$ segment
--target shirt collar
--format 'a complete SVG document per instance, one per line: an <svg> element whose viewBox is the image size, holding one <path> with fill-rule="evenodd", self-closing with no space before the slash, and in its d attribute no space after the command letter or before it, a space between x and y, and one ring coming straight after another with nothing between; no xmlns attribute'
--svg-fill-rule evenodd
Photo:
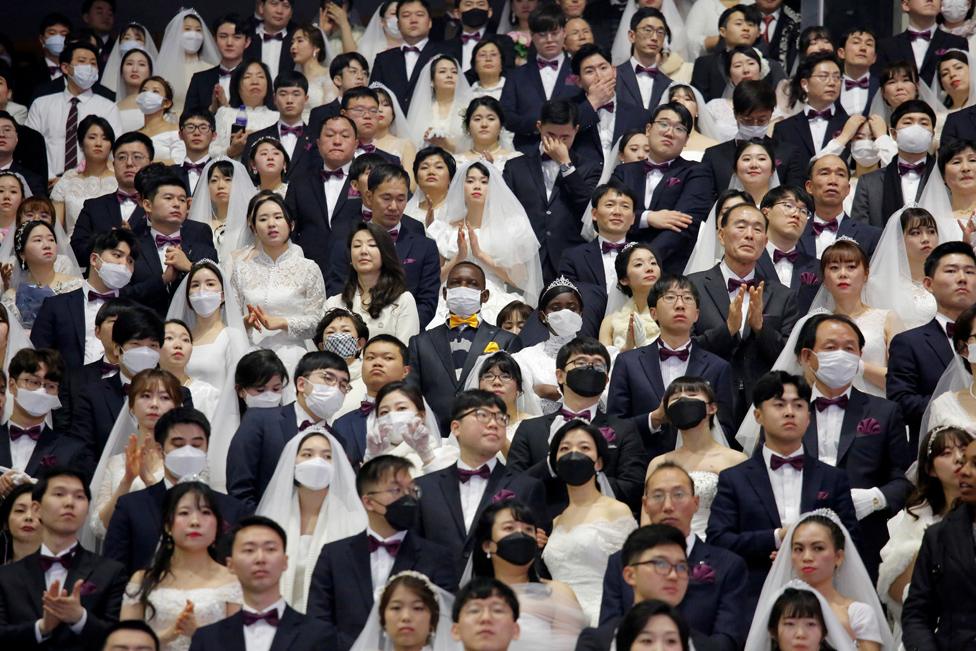
<svg viewBox="0 0 976 651"><path fill-rule="evenodd" d="M629 61L632 69L636 72L637 66L643 66L637 58L632 56ZM658 64L656 63L649 67L653 68L658 68Z"/></svg>
<svg viewBox="0 0 976 651"><path fill-rule="evenodd" d="M771 242L767 241L766 250L770 257L773 258L774 252L779 249ZM796 246L794 246L783 252L785 253L789 253L795 250Z"/></svg>
<svg viewBox="0 0 976 651"><path fill-rule="evenodd" d="M947 324L954 324L955 322L940 312L936 312L935 318L941 326L944 332Z"/></svg>
<svg viewBox="0 0 976 651"><path fill-rule="evenodd" d="M243 610L251 613L259 614L273 610L277 611L280 620L283 615L286 605L285 599L281 597L267 609L263 611L258 611L246 603L246 600L243 600L242 607Z"/></svg>
<svg viewBox="0 0 976 651"><path fill-rule="evenodd" d="M919 28L915 26L909 21L907 29L910 31L921 33L929 33L930 35L934 33L937 26L938 25L934 25L928 28Z"/></svg>
<svg viewBox="0 0 976 651"><path fill-rule="evenodd" d="M257 27L255 31L262 35L266 34L273 35L281 34L283 35L287 35L287 27L282 29L275 32L269 32L265 29L263 21Z"/></svg>
<svg viewBox="0 0 976 651"><path fill-rule="evenodd" d="M767 468L769 467L772 455L775 454L779 454L774 452L764 444L762 450L762 454ZM782 456L785 458L789 458L795 456L799 454L803 454L803 447L801 443L798 448L790 453Z"/></svg>
<svg viewBox="0 0 976 651"><path fill-rule="evenodd" d="M424 49L429 41L429 37L425 37L425 38L418 42L412 47L415 47L421 51ZM399 47L401 48L408 45L405 43Z"/></svg>
<svg viewBox="0 0 976 651"><path fill-rule="evenodd" d="M306 421L310 421L314 424L318 424L325 421L310 413L296 400L295 404L296 421L299 427Z"/></svg>
<svg viewBox="0 0 976 651"><path fill-rule="evenodd" d="M843 80L859 81L863 79L870 79L870 71L863 75L855 79L855 78L851 77L845 73L843 76Z"/></svg>
<svg viewBox="0 0 976 651"><path fill-rule="evenodd" d="M72 95L69 90L66 82L63 93L65 100L69 102L73 98L77 98L81 104L83 104L93 97L93 91L89 89L77 95Z"/></svg>
<svg viewBox="0 0 976 651"><path fill-rule="evenodd" d="M839 215L838 215L834 221L838 224L838 228L846 217L846 213L843 212ZM814 221L822 223L829 223L830 220L826 220L818 215L814 214Z"/></svg>
<svg viewBox="0 0 976 651"><path fill-rule="evenodd" d="M153 228L150 228L150 234L155 242L156 235L164 237L180 237L181 229L177 231L171 235L166 235Z"/></svg>
<svg viewBox="0 0 976 651"><path fill-rule="evenodd" d="M624 237L617 241L612 241L601 235L598 235L598 240L602 247L602 243L617 244L622 244L626 243L626 238Z"/></svg>
<svg viewBox="0 0 976 651"><path fill-rule="evenodd" d="M658 339L659 346L668 350L675 351L690 350L692 343L690 338L684 343L677 348L673 348L666 343L663 339L659 338Z"/></svg>
<svg viewBox="0 0 976 651"><path fill-rule="evenodd" d="M565 54L561 51L557 56L551 59L544 58L540 55L537 55L537 60L549 62L550 61L557 61L557 73L559 68L561 68Z"/></svg>
<svg viewBox="0 0 976 651"><path fill-rule="evenodd" d="M730 279L736 279L746 281L752 280L755 276L755 267L744 277L740 277L731 270L723 259L720 263L720 269L726 282Z"/></svg>
<svg viewBox="0 0 976 651"><path fill-rule="evenodd" d="M821 397L827 398L818 388L815 383L812 387L811 404L816 398ZM843 395L849 398L853 387L852 383L841 395Z"/></svg>
<svg viewBox="0 0 976 651"><path fill-rule="evenodd" d="M402 542L407 534L407 530L398 531L389 537L387 538L375 532L371 527L367 526L366 531L367 535L372 537L381 542Z"/></svg>
<svg viewBox="0 0 976 651"><path fill-rule="evenodd" d="M458 458L457 465L458 468L466 470L477 470L478 468L471 467ZM497 457L493 457L483 465L487 465L490 471L494 472L493 471L497 463Z"/></svg>
<svg viewBox="0 0 976 651"><path fill-rule="evenodd" d="M55 555L45 544L41 544L39 552L41 555L59 558L73 552L78 545L77 539L73 544L59 553Z"/></svg>
<svg viewBox="0 0 976 651"><path fill-rule="evenodd" d="M694 532L691 532L686 538L686 556L690 559L691 554L696 542L696 536Z"/></svg>
<svg viewBox="0 0 976 651"><path fill-rule="evenodd" d="M351 168L352 159L350 161L336 169L342 169L344 173L344 178L348 176L350 166ZM329 165L324 163L322 169L325 171L335 171L327 166Z"/></svg>

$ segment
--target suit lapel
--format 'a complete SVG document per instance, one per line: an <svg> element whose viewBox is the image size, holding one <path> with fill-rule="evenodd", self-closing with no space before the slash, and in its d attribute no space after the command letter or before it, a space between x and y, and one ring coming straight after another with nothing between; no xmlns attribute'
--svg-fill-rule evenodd
<svg viewBox="0 0 976 651"><path fill-rule="evenodd" d="M269 651L287 651L292 645L300 633L303 617L296 611L286 605L284 614L277 628Z"/></svg>
<svg viewBox="0 0 976 651"><path fill-rule="evenodd" d="M805 114L801 112L793 118L795 121L794 126L799 133L800 137L811 156L817 151L814 145L813 139L808 119Z"/></svg>
<svg viewBox="0 0 976 651"><path fill-rule="evenodd" d="M219 624L221 632L219 636L220 640L226 644L226 648L231 649L246 649L246 645L244 633L243 615L239 612L220 621ZM271 648L276 651L274 641ZM286 605L286 615L288 609ZM275 637L277 638L277 632Z"/></svg>
<svg viewBox="0 0 976 651"><path fill-rule="evenodd" d="M849 402L844 414L839 435L836 465L840 465L856 436L857 425L861 421L868 402L867 397L862 393L856 389L852 389Z"/></svg>
<svg viewBox="0 0 976 651"><path fill-rule="evenodd" d="M802 477L801 500L800 509L801 513L809 512L814 507L821 483L823 470L815 457L805 451L805 462Z"/></svg>
<svg viewBox="0 0 976 651"><path fill-rule="evenodd" d="M454 383L455 387L460 386L454 364L450 345L449 336L450 331L446 325L442 325L432 329L430 338L436 354L443 364L448 374Z"/></svg>
<svg viewBox="0 0 976 651"><path fill-rule="evenodd" d="M643 348L640 358L640 362L646 376L649 381L654 392L655 396L663 396L665 392L661 370L659 354L660 346L660 339L656 342ZM691 364L689 361L689 375L691 371Z"/></svg>
<svg viewBox="0 0 976 651"><path fill-rule="evenodd" d="M810 418L807 429L804 434L803 439L803 447L806 453L814 457L818 457L819 453L819 439L817 419L819 414L814 405L810 405Z"/></svg>
<svg viewBox="0 0 976 651"><path fill-rule="evenodd" d="M686 167L684 159L678 157L663 175L660 181L653 191L650 204L647 208L652 210L661 203L661 196L666 189L670 187L669 179L674 178L678 178ZM645 175L645 184L646 182L646 173Z"/></svg>
<svg viewBox="0 0 976 651"><path fill-rule="evenodd" d="M925 336L928 343L944 366L948 366L952 357L952 352L946 336L938 320L933 318L925 332Z"/></svg>
<svg viewBox="0 0 976 651"><path fill-rule="evenodd" d="M79 547L72 565L67 574L63 588L69 591L69 593L73 591L75 582L79 580L87 581L89 577L96 568L98 557L84 549Z"/></svg>
<svg viewBox="0 0 976 651"><path fill-rule="evenodd" d="M85 337L84 326L85 322L84 313L84 307L87 297L82 290L78 290L80 300L72 299L68 305L71 315L71 319L77 342L83 354L85 346Z"/></svg>
<svg viewBox="0 0 976 651"><path fill-rule="evenodd" d="M594 277L598 280L600 284L605 286L606 280L606 275L603 263L601 247L599 239L595 239L583 248L583 253L582 258L590 269Z"/></svg>
<svg viewBox="0 0 976 651"><path fill-rule="evenodd" d="M479 521L484 510L490 504L492 496L495 495L506 474L507 469L503 463L497 462L488 480L472 522L472 528L471 535L473 535L476 525Z"/></svg>
<svg viewBox="0 0 976 651"><path fill-rule="evenodd" d="M465 359L465 362L458 380L458 386L464 386L467 378L474 364L479 358L487 345L493 339L496 332L483 321L476 330L472 344Z"/></svg>
<svg viewBox="0 0 976 651"><path fill-rule="evenodd" d="M57 436L51 429L44 425L40 436L24 470L25 473L33 477L36 477L45 458L49 453L53 453Z"/></svg>
<svg viewBox="0 0 976 651"><path fill-rule="evenodd" d="M542 169L542 164L541 157L537 156L533 156L526 161L529 172L533 182L539 191L542 205L548 206L550 202L547 196L546 187ZM555 187L552 195L555 196Z"/></svg>
<svg viewBox="0 0 976 651"><path fill-rule="evenodd" d="M161 275L163 271L162 265L159 259L157 248L150 230L148 228L140 236L141 251L142 255L140 256L149 267L151 275Z"/></svg>
<svg viewBox="0 0 976 651"><path fill-rule="evenodd" d="M357 586L357 590L361 597L364 608L368 611L373 606L371 564L367 536L366 532L362 532L354 538L346 549L348 556L346 560L352 572L350 583Z"/></svg>
<svg viewBox="0 0 976 651"><path fill-rule="evenodd" d="M727 287L721 272L717 265L708 271L705 280L705 289L723 319L727 319L730 305L729 294Z"/></svg>
<svg viewBox="0 0 976 651"><path fill-rule="evenodd" d="M457 465L455 464L440 472L439 481L438 483L450 513L463 539L467 538L467 533L465 525L459 490L459 480L457 474Z"/></svg>
<svg viewBox="0 0 976 651"><path fill-rule="evenodd" d="M883 184L882 211L882 220L886 221L894 212L904 205L903 193L901 183L901 176L898 170L898 161L896 157L885 169ZM921 189L921 182L919 186Z"/></svg>
<svg viewBox="0 0 976 651"><path fill-rule="evenodd" d="M766 469L760 446L750 460L746 463L751 479L749 483L755 492L771 520L779 527L782 523L779 515L779 511Z"/></svg>
<svg viewBox="0 0 976 651"><path fill-rule="evenodd" d="M46 589L44 574L39 562L39 551L24 559L23 571L30 602L35 613L40 617L43 611L42 602L42 596Z"/></svg>
<svg viewBox="0 0 976 651"><path fill-rule="evenodd" d="M821 148L827 144L844 126L848 117L839 100L833 104L833 113L831 118L828 122L821 145Z"/></svg>
<svg viewBox="0 0 976 651"><path fill-rule="evenodd" d="M622 82L622 87L630 96L634 104L647 108L644 105L634 70L629 60L618 66L618 80Z"/></svg>
<svg viewBox="0 0 976 651"><path fill-rule="evenodd" d="M644 107L644 108L649 110L657 106L662 96L672 82L671 78L659 71L655 77L652 87L651 99L649 105Z"/></svg>

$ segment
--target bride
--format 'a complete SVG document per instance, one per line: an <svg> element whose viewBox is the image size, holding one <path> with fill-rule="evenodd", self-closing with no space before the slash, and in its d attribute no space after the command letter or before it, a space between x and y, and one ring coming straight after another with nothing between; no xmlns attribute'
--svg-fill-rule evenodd
<svg viewBox="0 0 976 651"><path fill-rule="evenodd" d="M952 340L952 345L955 352L954 360L950 363L932 394L933 398L925 412L922 423L925 432L943 426L958 427L970 432L974 432L976 419L976 381L973 376L972 364L976 363L976 334L973 330L976 319L976 306L972 306L961 313L956 320Z"/></svg>
<svg viewBox="0 0 976 651"><path fill-rule="evenodd" d="M438 55L427 63L420 72L417 85L412 96L407 115L407 121L414 144L419 149L429 145L437 145L453 153L457 151L464 133L462 116L467 107L471 97L470 87L457 62L448 55Z"/></svg>
<svg viewBox="0 0 976 651"><path fill-rule="evenodd" d="M415 651L419 649L434 651L454 651L459 645L451 638L453 596L435 585L423 574L408 569L391 576L385 585L376 590L373 608L359 636L351 647L352 651Z"/></svg>
<svg viewBox="0 0 976 651"><path fill-rule="evenodd" d="M441 281L445 280L451 269L459 262L467 260L477 264L485 271L489 299L482 309L482 317L489 322L495 322L499 310L514 300L535 304L538 300L542 284L538 241L523 207L502 179L502 173L491 164L479 161L460 166L448 190L445 211L435 214L427 234L436 242L442 258ZM440 324L447 318L447 308L442 299L433 322Z"/></svg>

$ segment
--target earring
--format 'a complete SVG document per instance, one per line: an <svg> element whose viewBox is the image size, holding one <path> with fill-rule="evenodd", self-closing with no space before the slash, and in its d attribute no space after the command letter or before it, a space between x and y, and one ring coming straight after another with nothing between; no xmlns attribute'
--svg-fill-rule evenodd
<svg viewBox="0 0 976 651"><path fill-rule="evenodd" d="M490 561L491 557L491 552L486 552L487 557Z"/></svg>

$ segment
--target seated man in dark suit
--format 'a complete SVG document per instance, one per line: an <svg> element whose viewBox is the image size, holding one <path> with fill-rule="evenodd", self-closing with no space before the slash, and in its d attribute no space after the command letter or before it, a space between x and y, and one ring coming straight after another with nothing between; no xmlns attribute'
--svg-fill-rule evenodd
<svg viewBox="0 0 976 651"><path fill-rule="evenodd" d="M71 248L80 264L87 263L91 254L91 241L96 234L109 231L126 223L137 233L145 225L145 212L138 200L138 194L135 184L136 174L153 161L154 149L151 139L139 132L128 132L118 136L112 147L114 173L119 189L115 192L85 201L77 219L71 238Z"/></svg>
<svg viewBox="0 0 976 651"><path fill-rule="evenodd" d="M195 629L190 646L191 651L248 651L252 649L288 649L292 651L317 651L327 647L328 632L322 624L288 606L280 590L280 580L289 560L286 554L287 537L283 528L274 520L260 516L251 516L243 519L234 529L231 535L231 549L227 559L227 566L240 582L243 597L240 611L217 622Z"/></svg>
<svg viewBox="0 0 976 651"><path fill-rule="evenodd" d="M288 156L288 161L284 179L287 182L297 170L302 170L316 154L313 150L314 138L310 138L303 120L303 113L308 97L308 82L302 73L295 71L279 74L274 83L274 105L279 114L278 123L257 131L248 136L241 158L242 162L253 159L253 148L261 139L274 138L280 142Z"/></svg>
<svg viewBox="0 0 976 651"><path fill-rule="evenodd" d="M880 89L880 82L877 71L872 72L871 68L877 60L877 36L871 29L863 26L855 26L842 35L838 42L837 55L843 62L843 74L840 101L848 115L868 115L875 93Z"/></svg>
<svg viewBox="0 0 976 651"><path fill-rule="evenodd" d="M849 116L839 101L842 76L842 65L833 52L813 54L800 62L796 77L799 81L798 113L776 124L773 133L774 140L791 144L798 149L802 160L809 160L816 156L832 138L844 128Z"/></svg>
<svg viewBox="0 0 976 651"><path fill-rule="evenodd" d="M129 230L118 228L95 236L92 242L92 252L88 261L89 275L80 288L74 291L58 294L43 302L31 330L31 341L35 348L53 348L59 351L68 369L74 371L101 358L105 351L95 331L98 312L106 302L118 297L120 289L127 285L133 271L135 258L138 254L135 237Z"/></svg>
<svg viewBox="0 0 976 651"><path fill-rule="evenodd" d="M216 137L216 128L214 115L204 108L197 110L184 110L180 117L180 138L184 145L186 152L184 159L180 162L171 166L171 170L180 176L186 184L191 196L194 192L199 182L204 169L211 159L209 151L209 147Z"/></svg>
<svg viewBox="0 0 976 651"><path fill-rule="evenodd" d="M822 314L808 318L799 334L795 350L806 379L813 387L813 401L809 428L804 436L804 450L824 462L845 470L851 489L851 495L861 531L860 554L872 579L876 581L881 549L888 541L887 521L903 508L912 487L904 475L916 454L909 450L902 413L896 403L859 391L852 384L860 364L871 366L861 359L865 337L854 321L844 315ZM876 378L883 370L876 367L864 370L865 378Z"/></svg>
<svg viewBox="0 0 976 651"><path fill-rule="evenodd" d="M710 384L718 405L718 419L727 438L732 441L736 424L734 417L732 369L725 359L692 342L692 331L699 319L701 298L698 289L687 277L665 274L654 285L648 297L648 305L660 328L660 336L647 345L619 354L613 369L608 400L608 413L617 418L633 419L650 459L674 449L677 433L667 422L664 396L674 379L685 376L701 377Z"/></svg>
<svg viewBox="0 0 976 651"><path fill-rule="evenodd" d="M330 62L329 71L330 76L338 92L338 97L330 102L311 110L308 121L308 131L312 138L321 131L321 126L326 119L339 115L341 98L346 91L353 88L365 86L369 78L369 65L366 59L358 52L347 52L338 55Z"/></svg>
<svg viewBox="0 0 976 651"><path fill-rule="evenodd" d="M649 149L648 160L619 165L611 177L624 183L637 198L635 223L632 239L649 244L654 250L661 268L672 273L682 273L695 244L699 226L706 219L712 199L712 183L706 169L698 163L680 157L693 125L693 119L687 109L678 102L669 102L655 108L646 127Z"/></svg>
<svg viewBox="0 0 976 651"><path fill-rule="evenodd" d="M327 425L342 403L342 395L349 391L349 373L345 361L332 352L309 352L301 358L294 372L296 401L286 406L247 410L230 446L227 461L227 488L229 493L253 509L259 502L278 462L281 452L288 440L309 427Z"/></svg>
<svg viewBox="0 0 976 651"><path fill-rule="evenodd" d="M210 424L202 413L191 407L180 407L169 411L159 418L154 427L154 437L164 456L164 479L144 489L123 495L118 499L108 527L102 552L105 557L121 562L129 574L149 567L162 533L163 511L167 491L183 479L198 476L205 468L211 432ZM223 519L221 526L224 531L235 525L252 511L238 500L223 493L213 491ZM222 557L230 548L225 539L217 537Z"/></svg>
<svg viewBox="0 0 976 651"><path fill-rule="evenodd" d="M459 461L448 468L420 477L416 483L422 490L418 528L420 535L448 548L457 560L456 570L459 577L466 564L474 543L474 526L483 510L501 490L512 493L536 513L545 513L543 487L539 481L511 470L497 459L508 420L505 403L496 395L480 390L469 390L459 394L455 400L450 427L459 444Z"/></svg>
<svg viewBox="0 0 976 651"><path fill-rule="evenodd" d="M251 42L249 25L246 19L235 13L230 13L219 17L213 23L214 38L220 57L219 65L193 74L186 93L183 113L207 110L214 115L221 106L227 106L230 95L230 77L241 61Z"/></svg>
<svg viewBox="0 0 976 651"><path fill-rule="evenodd" d="M898 403L910 433L909 450L918 450L919 430L922 417L943 372L952 361L954 349L950 332L954 332L956 318L976 302L976 256L968 244L957 242L946 242L936 247L926 260L923 284L935 297L937 305L936 316L929 323L895 335L890 343L886 381L887 398Z"/></svg>
<svg viewBox="0 0 976 651"><path fill-rule="evenodd" d="M410 371L412 379L417 382L426 400L436 414L442 433L450 429L450 419L455 395L464 388L477 360L488 351L499 350L516 351L519 347L514 336L487 322L480 316L480 310L489 297L483 270L473 262L463 261L454 265L448 273L443 293L450 315L446 323L424 331L413 337L409 343Z"/></svg>
<svg viewBox="0 0 976 651"><path fill-rule="evenodd" d="M880 238L881 229L864 221L852 219L845 213L844 200L850 192L850 170L841 156L825 155L811 161L805 189L813 199L815 208L812 218L808 220L796 249L805 254L819 259L824 249L840 237L845 236L854 239L870 258Z"/></svg>
<svg viewBox="0 0 976 651"><path fill-rule="evenodd" d="M411 477L412 463L401 456L380 455L365 463L357 475L357 489L368 517L367 529L353 536L326 544L321 550L312 575L307 608L308 616L322 622L329 632L329 648L345 651L356 641L373 607L375 591L383 587L391 576L404 571L413 571L426 575L432 582L445 590L454 592L458 581L451 551L421 537L410 529L415 526L419 508L418 491Z"/></svg>
<svg viewBox="0 0 976 651"><path fill-rule="evenodd" d="M875 68L880 71L888 63L905 60L913 62L921 80L930 85L936 77L938 58L948 49L968 50L968 43L966 39L941 29L937 23L942 3L922 0L902 0L901 10L908 15L908 25L906 30L881 40L878 44Z"/></svg>
<svg viewBox="0 0 976 651"><path fill-rule="evenodd" d="M743 608L742 597L745 590L747 571L744 561L734 553L707 543L692 532L691 522L699 507L699 501L692 478L684 468L672 461L664 461L653 470L646 480L642 504L643 514L651 525L670 525L678 529L686 541L686 548L691 580L686 593L678 607L691 628L709 639L716 649L739 649L745 641L748 620ZM633 600L633 587L624 577L623 552L617 552L610 557L604 579L600 624L623 615ZM704 578L705 567L715 573L710 581Z"/></svg>
<svg viewBox="0 0 976 651"><path fill-rule="evenodd" d="M623 564L622 577L632 591L632 601L626 607L651 600L657 600L680 609L689 587L691 572L691 563L686 551L687 544L685 535L671 524L650 524L633 531L628 537L620 554ZM597 627L584 629L577 642L576 651L610 651L624 613L622 612ZM711 641L691 625L691 637L696 649L734 649L738 647L733 643L726 646L712 646ZM726 636L718 636L721 642L726 643Z"/></svg>
<svg viewBox="0 0 976 651"><path fill-rule="evenodd" d="M432 26L430 4L425 0L410 0L398 3L396 10L397 23L404 45L379 52L375 57L369 81L382 83L400 100L404 113L408 111L414 89L419 80L421 71L427 62L442 50L442 45L429 37Z"/></svg>
<svg viewBox="0 0 976 651"><path fill-rule="evenodd" d="M771 553L789 551L781 548L786 531L803 514L822 507L832 509L857 541L857 523L846 472L820 461L803 448L803 438L810 422L811 389L802 378L780 371L772 371L757 380L753 392L756 418L763 430L764 441L747 461L720 473L716 497L713 502L707 530L708 543L728 549L743 557L748 567L748 576L742 600L746 612L753 612L771 563Z"/></svg>
<svg viewBox="0 0 976 651"><path fill-rule="evenodd" d="M542 138L542 145L530 153L510 160L505 166L502 178L522 203L540 243L540 258L545 284L555 279L565 249L585 242L581 234L581 219L588 206L599 179L602 162L573 155L572 148L579 125L578 109L575 103L569 100L546 101L541 107L536 125Z"/></svg>
<svg viewBox="0 0 976 651"><path fill-rule="evenodd" d="M608 416L600 407L600 400L609 378L610 356L605 347L594 338L578 337L565 344L558 352L556 358L556 378L562 394L562 408L557 412L522 421L516 430L507 458L509 468L517 473L548 459L550 452L550 441L556 430L569 421L579 419L601 429L608 443L609 450L604 460L603 471L609 481L616 499L637 510L642 488L644 469L648 460L644 447L632 423Z"/></svg>
<svg viewBox="0 0 976 651"><path fill-rule="evenodd" d="M99 648L111 625L118 620L122 598L128 577L122 565L82 548L77 539L78 533L87 519L90 502L89 479L72 467L52 466L40 477L32 492L34 514L41 527L41 545L38 551L18 561L0 567L0 644L9 649L57 649L61 651L88 651Z"/></svg>
<svg viewBox="0 0 976 651"><path fill-rule="evenodd" d="M628 36L633 46L631 58L617 66L618 91L616 95L618 113L644 117L657 106L672 80L659 69L662 58L662 51L671 32L664 15L657 8L641 6L634 14L630 22Z"/></svg>
<svg viewBox="0 0 976 651"><path fill-rule="evenodd" d="M31 131L28 127L19 127L14 118L6 111L0 109L0 170L7 170L20 174L26 180L31 192L35 196L47 197L48 191L46 180L46 154L42 153L45 157L45 164L41 170L33 169L41 166L37 163L29 164L19 157L17 151L20 140L18 129L25 129ZM0 82L2 82L2 68L0 68Z"/></svg>
<svg viewBox="0 0 976 651"><path fill-rule="evenodd" d="M775 155L775 166L781 184L801 186L806 179L806 166L799 151L790 144L772 138L767 135L768 129L776 104L775 90L768 84L757 80L744 80L735 87L732 94L733 110L739 130L734 139L714 145L706 149L701 162L711 175L713 183L713 191L717 196L728 188L735 166L735 153L740 140L762 139L773 148Z"/></svg>
<svg viewBox="0 0 976 651"><path fill-rule="evenodd" d="M806 314L821 284L819 261L811 255L800 251L797 247L807 221L813 213L815 206L812 197L799 186L781 185L770 190L762 199L761 210L767 219L767 243L757 265L760 274L771 282L775 280L793 292L797 299L798 314Z"/></svg>

